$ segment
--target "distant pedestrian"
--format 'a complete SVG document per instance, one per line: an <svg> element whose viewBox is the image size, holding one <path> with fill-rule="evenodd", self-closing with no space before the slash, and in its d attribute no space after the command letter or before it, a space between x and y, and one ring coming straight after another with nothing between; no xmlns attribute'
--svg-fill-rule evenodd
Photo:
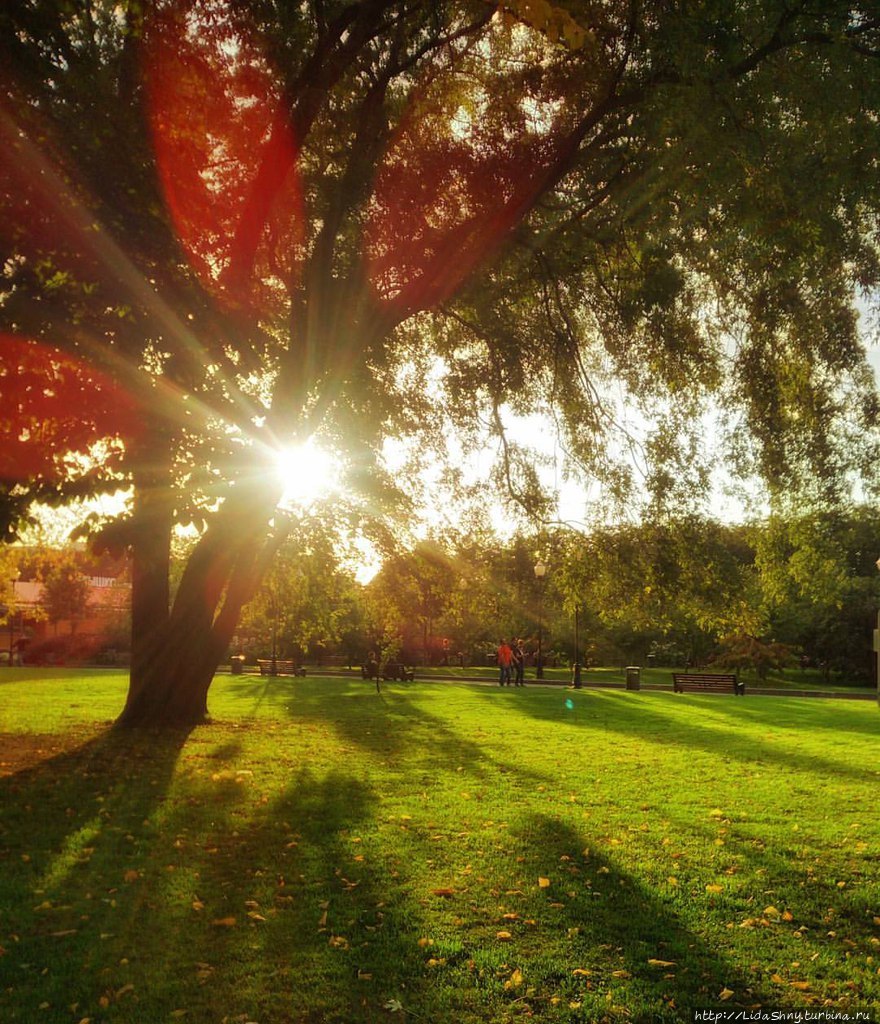
<svg viewBox="0 0 880 1024"><path fill-rule="evenodd" d="M499 686L510 685L513 659L513 652L511 646L503 639L502 639L497 650L497 661L499 668Z"/></svg>
<svg viewBox="0 0 880 1024"><path fill-rule="evenodd" d="M524 676L525 654L522 639L517 639L512 642L512 654L513 660L512 664L515 684L517 686L524 686Z"/></svg>

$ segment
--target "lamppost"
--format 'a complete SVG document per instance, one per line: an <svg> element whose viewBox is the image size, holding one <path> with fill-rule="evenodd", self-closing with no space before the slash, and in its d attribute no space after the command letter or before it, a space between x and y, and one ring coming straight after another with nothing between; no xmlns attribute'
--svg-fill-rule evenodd
<svg viewBox="0 0 880 1024"><path fill-rule="evenodd" d="M574 647L574 655L572 684L574 688L582 688L581 667L579 656L579 604L576 603L574 612L575 618Z"/></svg>
<svg viewBox="0 0 880 1024"><path fill-rule="evenodd" d="M270 580L270 604L271 626L271 658L270 673L272 677L277 677L277 648L278 616L277 595L275 589L274 580Z"/></svg>
<svg viewBox="0 0 880 1024"><path fill-rule="evenodd" d="M14 637L15 617L16 613L15 606L15 586L20 576L20 570L14 570L13 574L10 579L12 592L8 615L9 631L9 641L8 664L12 668L14 661Z"/></svg>
<svg viewBox="0 0 880 1024"><path fill-rule="evenodd" d="M543 660L542 641L544 582L544 578L547 571L547 566L540 560L534 565L534 573L539 585L538 645L536 674L536 678L543 679Z"/></svg>
<svg viewBox="0 0 880 1024"><path fill-rule="evenodd" d="M877 617L877 624L873 634L874 667L875 681L877 689L877 694L878 704L880 704L880 610L878 610ZM880 570L880 557L875 564L879 572Z"/></svg>

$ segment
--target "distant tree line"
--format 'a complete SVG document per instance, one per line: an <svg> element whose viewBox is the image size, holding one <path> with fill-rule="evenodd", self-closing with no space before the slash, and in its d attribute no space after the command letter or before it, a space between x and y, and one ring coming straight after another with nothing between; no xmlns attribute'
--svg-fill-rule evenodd
<svg viewBox="0 0 880 1024"><path fill-rule="evenodd" d="M607 527L584 534L562 530L516 535L506 541L490 535L439 533L407 550L387 552L380 571L365 585L357 581L354 568L319 531L281 545L270 574L244 615L232 648L252 657L268 656L274 639L278 656L360 663L370 651L416 664L486 664L500 637L523 637L528 654L535 655L540 627L544 654L558 664L571 664L577 651L581 664L729 665L759 672L795 665L819 667L828 675L866 683L872 679L871 631L880 599L880 514L866 507L795 515L777 514L754 524L728 525L700 516L685 516L654 524ZM547 567L543 579L534 573L538 560Z"/></svg>

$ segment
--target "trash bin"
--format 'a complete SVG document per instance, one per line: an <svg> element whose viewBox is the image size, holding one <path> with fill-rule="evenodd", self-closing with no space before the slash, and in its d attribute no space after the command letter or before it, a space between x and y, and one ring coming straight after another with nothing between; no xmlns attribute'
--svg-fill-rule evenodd
<svg viewBox="0 0 880 1024"><path fill-rule="evenodd" d="M231 673L236 675L244 673L243 672L245 660L245 655L233 655L230 660L231 662Z"/></svg>
<svg viewBox="0 0 880 1024"><path fill-rule="evenodd" d="M626 689L636 691L640 690L640 667L631 666L626 668Z"/></svg>

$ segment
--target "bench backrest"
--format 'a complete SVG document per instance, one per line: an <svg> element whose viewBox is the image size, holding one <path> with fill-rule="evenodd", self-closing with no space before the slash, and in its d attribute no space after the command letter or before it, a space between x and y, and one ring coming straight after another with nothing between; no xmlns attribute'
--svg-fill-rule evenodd
<svg viewBox="0 0 880 1024"><path fill-rule="evenodd" d="M673 678L675 682L692 683L707 683L705 684L718 683L732 684L737 681L737 677L733 674L686 673L673 673Z"/></svg>

